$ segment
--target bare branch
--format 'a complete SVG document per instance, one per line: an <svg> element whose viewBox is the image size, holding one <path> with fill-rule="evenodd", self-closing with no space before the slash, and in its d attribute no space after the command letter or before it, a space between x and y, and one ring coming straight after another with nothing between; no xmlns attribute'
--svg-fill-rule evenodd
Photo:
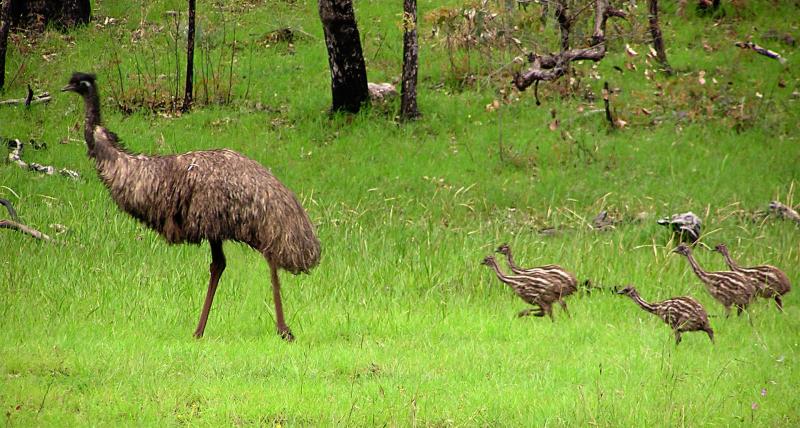
<svg viewBox="0 0 800 428"><path fill-rule="evenodd" d="M31 236L37 239L48 241L52 242L52 238L45 234L35 229L29 227L21 223L15 222L16 221L2 219L0 222L0 228L5 228L18 231Z"/></svg>
<svg viewBox="0 0 800 428"><path fill-rule="evenodd" d="M21 223L10 201L4 199L0 199L0 204L6 207L12 220L0 219L0 228L5 228L18 231L29 235L37 239L49 241L53 240L47 235L35 229L29 227Z"/></svg>
<svg viewBox="0 0 800 428"><path fill-rule="evenodd" d="M569 36L568 32L570 24L566 15L566 7L563 1L557 3L558 10L557 14L562 31L562 50L559 54L539 55L532 53L527 57L532 64L530 68L516 75L513 82L519 91L523 91L533 83L539 81L550 81L555 80L566 74L570 62L582 60L600 61L606 54L605 39L605 32L606 22L609 17L627 17L624 12L610 7L607 0L595 0L595 21L593 34L590 47L577 49L568 49Z"/></svg>
<svg viewBox="0 0 800 428"><path fill-rule="evenodd" d="M760 46L752 42L736 42L735 45L743 49L751 49L760 54L779 61L782 65L786 63L786 59L778 53Z"/></svg>
<svg viewBox="0 0 800 428"><path fill-rule="evenodd" d="M25 98L15 99L11 99L0 101L0 106L5 105L23 105L27 106L31 104L44 103L49 102L52 98L49 92L44 92L38 95L34 95L30 92Z"/></svg>

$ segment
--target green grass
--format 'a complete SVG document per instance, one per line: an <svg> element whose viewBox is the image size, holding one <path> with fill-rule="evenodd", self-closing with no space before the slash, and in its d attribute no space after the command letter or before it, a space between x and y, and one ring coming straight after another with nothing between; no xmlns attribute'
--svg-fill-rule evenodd
<svg viewBox="0 0 800 428"><path fill-rule="evenodd" d="M47 141L47 150L26 149L25 160L78 170L81 180L40 176L8 164L0 166L0 197L12 200L23 221L65 242L54 246L8 230L0 231L0 405L6 425L533 426L798 426L800 304L795 291L786 296L783 315L765 300L753 304L748 318L726 318L681 257L668 252L675 244L655 219L689 209L704 217L704 243L726 242L741 264L769 263L783 268L798 287L800 256L797 226L785 221L749 219L772 199L795 204L800 168L797 50L777 42L762 42L789 58L787 66L732 46L733 41L770 31L798 33L784 17L797 13L794 6L754 1L716 21L664 6L664 32L676 77L644 78L646 43L643 15L614 27L608 57L596 66L601 79L591 79L591 64L575 65L576 72L595 94L595 101L557 95L560 82L540 85L543 106L537 107L531 93L511 94L506 73L462 88L448 62L446 49L423 18L419 103L423 119L399 126L392 117L396 103L349 117L328 118L329 74L315 2L237 2L222 12L201 1L201 21L218 54L230 55L231 22L238 21L232 104L201 107L180 118L138 111L126 116L111 106L119 89L113 55L96 56L96 46L116 45L127 90L137 85L135 55L151 75L166 74L157 88L165 98L174 66L168 29L134 45L129 41L144 12L147 20L169 26L164 11L184 7L180 1L148 1L146 7L108 0L95 4L96 17L116 16L118 25L77 29L67 36L53 31L11 48L8 70L24 69L2 98L19 97L27 81L56 95L50 105L0 110L0 136ZM286 345L275 334L267 264L256 252L235 243L224 244L228 261L203 340L191 339L208 280L208 246L171 246L118 210L97 177L82 142L82 105L74 95L55 94L74 70L96 71L104 96L105 123L134 151L161 154L229 146L266 165L303 200L323 242L323 263L308 276L282 275L287 320L298 340ZM510 242L520 264L558 263L604 287L633 283L648 301L691 294L708 308L718 343L711 345L704 334L689 333L677 348L668 327L624 297L598 291L569 298L571 318L556 308L556 321L514 318L526 306L478 262L501 242ZM356 6L371 81L399 77L401 48L398 11L382 1L361 1ZM604 79L620 89L611 103L628 127L608 133L598 92ZM266 32L284 26L304 29L293 48L255 44ZM488 57L472 51L473 72L498 69L518 53L498 50ZM590 221L603 208L625 222L610 232L592 232ZM523 34L523 41L553 50L552 24ZM697 258L708 269L724 269L720 255L697 249ZM484 109L503 89L513 99L494 113ZM419 1L422 18L441 3ZM557 110L560 128L549 131L551 109ZM629 60L622 52L628 42L641 56ZM556 236L539 235L538 230L557 227ZM59 235L51 224L63 224L68 231ZM706 71L706 85L698 84L699 70ZM628 72L624 62L636 63L637 72Z"/></svg>

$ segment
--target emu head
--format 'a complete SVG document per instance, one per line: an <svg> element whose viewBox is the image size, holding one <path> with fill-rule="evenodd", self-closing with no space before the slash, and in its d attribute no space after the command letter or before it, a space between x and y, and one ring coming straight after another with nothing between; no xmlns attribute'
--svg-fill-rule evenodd
<svg viewBox="0 0 800 428"><path fill-rule="evenodd" d="M83 96L88 94L95 89L95 84L96 76L92 74L80 72L74 72L71 77L68 84L61 89L62 93L68 91L75 92Z"/></svg>
<svg viewBox="0 0 800 428"><path fill-rule="evenodd" d="M679 245L674 249L671 251L685 256L687 256L691 255L691 251L690 247L683 243Z"/></svg>
<svg viewBox="0 0 800 428"><path fill-rule="evenodd" d="M490 255L491 256L487 256L482 260L481 264L484 265L489 266L493 266L495 263L495 259L494 257Z"/></svg>
<svg viewBox="0 0 800 428"><path fill-rule="evenodd" d="M505 243L501 245L496 249L497 254L498 252L507 256L510 252L510 248L508 244L506 243Z"/></svg>
<svg viewBox="0 0 800 428"><path fill-rule="evenodd" d="M720 243L715 246L714 250L724 255L728 253L728 249L726 245L724 243Z"/></svg>
<svg viewBox="0 0 800 428"><path fill-rule="evenodd" d="M633 296L638 294L637 291L634 286L630 285L627 286L621 290L618 290L614 292L617 294L624 295Z"/></svg>

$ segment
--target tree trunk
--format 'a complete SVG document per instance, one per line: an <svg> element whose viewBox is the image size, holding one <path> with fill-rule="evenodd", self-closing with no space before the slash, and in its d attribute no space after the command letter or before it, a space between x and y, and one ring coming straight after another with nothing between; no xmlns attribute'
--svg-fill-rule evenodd
<svg viewBox="0 0 800 428"><path fill-rule="evenodd" d="M185 90L183 104L181 108L182 112L188 112L193 101L193 67L195 36L195 22L196 0L189 0L188 24L187 43L187 64Z"/></svg>
<svg viewBox="0 0 800 428"><path fill-rule="evenodd" d="M332 101L331 112L345 111L354 113L358 112L363 104L369 101L366 69L353 7L352 0L318 0L319 12L324 31L331 73Z"/></svg>
<svg viewBox="0 0 800 428"><path fill-rule="evenodd" d="M13 25L41 31L49 24L53 24L60 29L67 29L82 24L88 23L91 17L91 7L90 0L11 0L11 20Z"/></svg>
<svg viewBox="0 0 800 428"><path fill-rule="evenodd" d="M569 41L571 25L571 20L568 7L567 0L558 0L556 3L556 16L559 24L561 35L561 51L562 53L569 50L570 45Z"/></svg>
<svg viewBox="0 0 800 428"><path fill-rule="evenodd" d="M5 61L6 57L8 36L10 25L10 13L11 0L2 0L0 7L0 89L3 89L5 82Z"/></svg>
<svg viewBox="0 0 800 428"><path fill-rule="evenodd" d="M648 14L650 31L653 39L653 46L657 55L657 59L662 66L667 75L672 75L672 70L668 62L665 50L662 34L658 20L658 0L648 0L649 12L649 16Z"/></svg>
<svg viewBox="0 0 800 428"><path fill-rule="evenodd" d="M404 15L403 19L404 27L404 33L402 83L401 108L400 116L402 120L409 120L418 117L420 114L418 110L416 92L418 68L417 13L416 0L404 0Z"/></svg>

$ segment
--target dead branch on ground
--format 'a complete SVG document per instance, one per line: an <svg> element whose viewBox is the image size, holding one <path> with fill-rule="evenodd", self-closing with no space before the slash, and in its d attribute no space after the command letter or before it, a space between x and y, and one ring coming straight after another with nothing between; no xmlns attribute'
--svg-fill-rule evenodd
<svg viewBox="0 0 800 428"><path fill-rule="evenodd" d="M47 165L43 165L33 162L27 163L21 159L23 151L23 143L17 139L12 139L8 141L8 148L11 150L8 156L9 162L16 164L21 168L43 173L47 175L53 175L57 172L62 175L74 179L78 179L80 176L78 172L64 168L57 170L55 167Z"/></svg>
<svg viewBox="0 0 800 428"><path fill-rule="evenodd" d="M736 42L735 45L740 48L745 49L750 49L760 54L779 61L782 65L786 63L786 59L776 52L765 48L758 45L752 42Z"/></svg>
<svg viewBox="0 0 800 428"><path fill-rule="evenodd" d="M791 207L783 204L777 201L772 201L769 205L769 213L770 213L782 219L789 219L794 221L800 225L800 214L795 210Z"/></svg>
<svg viewBox="0 0 800 428"><path fill-rule="evenodd" d="M11 99L0 101L0 106L5 105L23 105L28 106L32 104L45 103L51 101L52 97L49 92L43 92L38 95L34 95L32 91L28 88L29 91L28 94L25 98L15 99Z"/></svg>
<svg viewBox="0 0 800 428"><path fill-rule="evenodd" d="M0 204L6 207L12 220L0 219L0 228L5 228L18 231L38 239L52 242L52 238L47 235L20 222L16 212L13 207L10 201L4 199L0 199Z"/></svg>

